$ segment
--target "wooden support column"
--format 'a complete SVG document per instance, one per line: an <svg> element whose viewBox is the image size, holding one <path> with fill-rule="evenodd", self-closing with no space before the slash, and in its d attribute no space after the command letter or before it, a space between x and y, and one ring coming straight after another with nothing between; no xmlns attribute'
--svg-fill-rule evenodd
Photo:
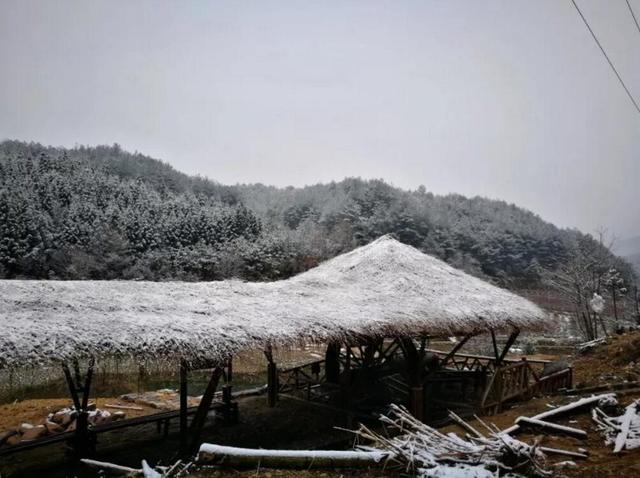
<svg viewBox="0 0 640 478"><path fill-rule="evenodd" d="M327 349L325 355L325 377L327 382L336 384L339 382L340 368L340 363L339 359L340 351L340 344L335 342L331 342L327 344Z"/></svg>
<svg viewBox="0 0 640 478"><path fill-rule="evenodd" d="M409 400L409 410L414 417L422 422L424 419L424 410L425 406L424 397L424 385L420 384L422 385L416 386L411 386L409 391L410 395Z"/></svg>
<svg viewBox="0 0 640 478"><path fill-rule="evenodd" d="M340 407L347 411L351 410L352 404L352 389L353 385L352 380L352 372L351 367L353 358L351 345L347 340L345 343L345 348L344 369L340 377ZM349 411L346 416L346 421L345 426L350 429L353 425L353 415Z"/></svg>
<svg viewBox="0 0 640 478"><path fill-rule="evenodd" d="M267 391L268 407L275 407L278 400L278 378L277 365L273 359L273 353L271 345L268 345L265 349L264 353L268 361L267 372Z"/></svg>
<svg viewBox="0 0 640 478"><path fill-rule="evenodd" d="M226 365L226 372L224 375L225 382L222 389L222 395L223 401L228 407L231 403L232 399L232 377L233 373L232 364L232 358L230 358Z"/></svg>
<svg viewBox="0 0 640 478"><path fill-rule="evenodd" d="M185 360L181 360L179 372L179 393L180 397L179 432L180 436L179 441L179 455L185 459L189 453L188 446L188 418L187 414L188 408L188 372L189 368L187 363Z"/></svg>
<svg viewBox="0 0 640 478"><path fill-rule="evenodd" d="M409 388L409 398L408 409L413 416L420 420L424 420L424 411L425 407L424 396L424 376L422 355L417 349L412 339L407 338L403 338L400 343L404 354L406 366L406 375Z"/></svg>
<svg viewBox="0 0 640 478"><path fill-rule="evenodd" d="M63 363L63 370L75 409L77 413L76 420L76 427L71 444L76 458L81 458L89 456L95 451L95 435L91 433L88 422L88 405L95 363L95 358L90 358L89 365L83 382L78 361L74 360L74 377L67 365Z"/></svg>
<svg viewBox="0 0 640 478"><path fill-rule="evenodd" d="M189 430L190 440L190 444L188 450L188 456L193 456L197 453L200 443L200 437L210 409L221 376L223 372L222 368L216 367L213 371L205 391L198 406L196 413L193 419Z"/></svg>

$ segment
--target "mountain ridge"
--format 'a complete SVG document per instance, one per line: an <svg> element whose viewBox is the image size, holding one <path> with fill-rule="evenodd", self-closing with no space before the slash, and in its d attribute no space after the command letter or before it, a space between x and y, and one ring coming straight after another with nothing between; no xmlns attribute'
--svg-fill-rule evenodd
<svg viewBox="0 0 640 478"><path fill-rule="evenodd" d="M565 262L574 244L595 239L576 230L559 228L532 212L501 200L455 195L438 196L421 187L413 191L400 189L380 180L354 178L297 188L251 184L223 185L207 178L183 174L168 164L141 154L127 152L118 146L59 148L17 141L0 142L0 191L8 203L0 213L0 220L12 225L0 239L0 274L8 277L125 278L205 280L238 277L253 280L268 280L290 276L338 254L387 234L475 275L502 284L524 286L540 282L542 269L552 269ZM612 257L624 269L628 265Z"/></svg>

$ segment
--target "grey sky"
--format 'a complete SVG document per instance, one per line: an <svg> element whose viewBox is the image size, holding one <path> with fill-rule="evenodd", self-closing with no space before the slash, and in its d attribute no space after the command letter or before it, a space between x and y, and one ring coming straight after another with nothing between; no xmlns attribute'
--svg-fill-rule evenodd
<svg viewBox="0 0 640 478"><path fill-rule="evenodd" d="M302 185L354 176L383 178L398 186L412 189L422 184L435 193L454 192L500 198L528 208L560 226L575 226L589 233L601 225L622 237L640 233L640 115L636 112L568 0L438 1L332 1L127 2L3 0L0 6L0 136L59 145L120 143L123 147L166 160L182 171L206 175L223 183L256 182L278 185ZM640 100L640 38L624 0L577 0L635 97ZM640 0L632 0L633 9L640 15Z"/></svg>

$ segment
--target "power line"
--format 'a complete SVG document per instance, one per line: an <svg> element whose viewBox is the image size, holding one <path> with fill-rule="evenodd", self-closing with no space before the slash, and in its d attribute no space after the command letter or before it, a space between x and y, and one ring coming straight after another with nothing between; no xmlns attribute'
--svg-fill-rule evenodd
<svg viewBox="0 0 640 478"><path fill-rule="evenodd" d="M632 17L639 32L640 34L640 26L636 17L629 1L630 0L626 0L627 5Z"/></svg>
<svg viewBox="0 0 640 478"><path fill-rule="evenodd" d="M607 54L584 16L578 6L575 0L571 0L575 8L598 46L618 79L620 83L626 92L629 98L635 107L639 114L640 112L640 108L622 79L620 75Z"/></svg>

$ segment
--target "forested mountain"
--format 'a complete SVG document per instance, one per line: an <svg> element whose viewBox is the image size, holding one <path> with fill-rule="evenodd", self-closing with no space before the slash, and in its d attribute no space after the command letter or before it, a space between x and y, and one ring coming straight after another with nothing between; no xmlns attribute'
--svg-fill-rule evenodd
<svg viewBox="0 0 640 478"><path fill-rule="evenodd" d="M561 230L528 211L502 201L456 195L436 196L421 187L415 191L400 190L380 180L347 179L343 181L300 188L281 188L259 185L224 186L203 178L186 176L164 163L142 155L125 152L118 145L67 149L44 147L38 144L7 141L0 143L0 276L10 278L100 278L209 280L236 277L255 280L281 279L390 232L398 239L472 273L509 286L536 286L545 272L566 264L579 245L600 247L593 238L574 230ZM607 259L631 280L628 265L606 251Z"/></svg>

